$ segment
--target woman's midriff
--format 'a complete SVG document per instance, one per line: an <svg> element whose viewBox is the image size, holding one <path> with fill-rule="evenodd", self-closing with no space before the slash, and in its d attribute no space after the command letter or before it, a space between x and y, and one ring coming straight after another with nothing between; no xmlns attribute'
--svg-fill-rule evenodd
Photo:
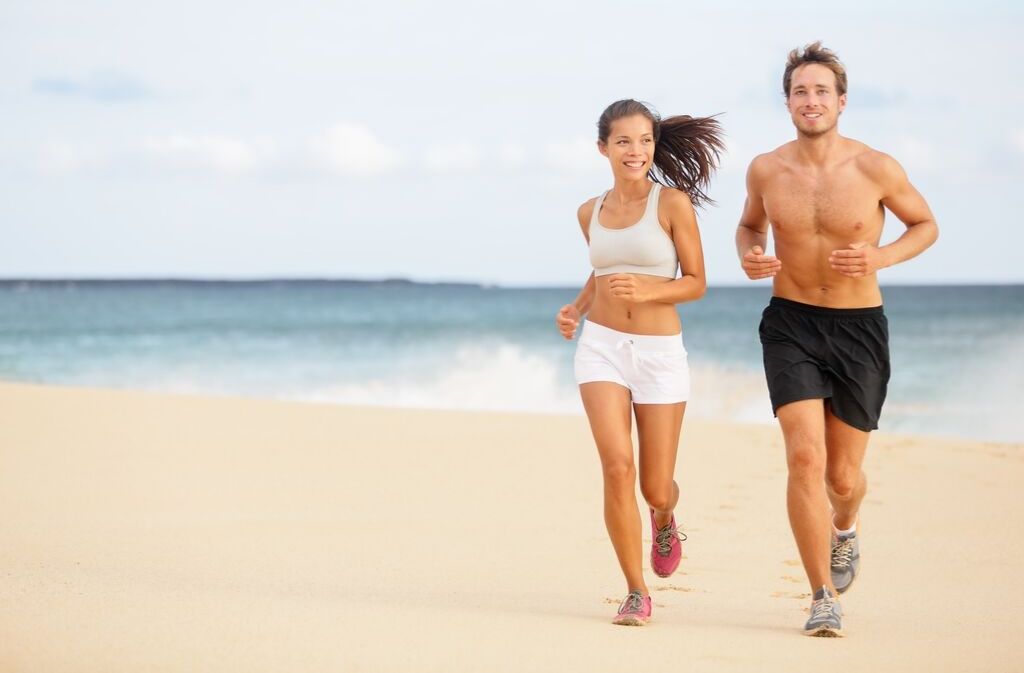
<svg viewBox="0 0 1024 673"><path fill-rule="evenodd" d="M678 334L682 331L678 313L674 304L655 302L634 303L613 296L611 292L611 276L596 276L596 291L595 298L587 317L588 320L618 331L635 334L666 336ZM671 282L670 278L633 274L641 286Z"/></svg>

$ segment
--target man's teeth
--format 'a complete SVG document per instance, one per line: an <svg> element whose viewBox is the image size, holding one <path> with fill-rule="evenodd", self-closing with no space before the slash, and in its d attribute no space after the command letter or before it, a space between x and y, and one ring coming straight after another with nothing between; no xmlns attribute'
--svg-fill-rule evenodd
<svg viewBox="0 0 1024 673"><path fill-rule="evenodd" d="M805 113L804 116L808 118L815 119L820 117L822 113Z"/></svg>

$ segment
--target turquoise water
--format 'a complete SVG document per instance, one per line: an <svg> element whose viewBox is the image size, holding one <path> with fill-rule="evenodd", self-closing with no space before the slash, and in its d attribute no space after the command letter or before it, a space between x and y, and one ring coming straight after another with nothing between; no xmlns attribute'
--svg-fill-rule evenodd
<svg viewBox="0 0 1024 673"><path fill-rule="evenodd" d="M582 413L572 376L573 343L563 341L553 325L557 309L575 296L576 288L514 289L405 283L307 282L210 283L194 282L9 282L0 282L0 378L32 382L434 408L487 409ZM1024 379L1024 286L885 287L885 304L890 323L893 377L881 429L1024 442L1024 426L1015 407ZM702 301L680 307L694 381L688 415L757 422L772 420L760 364L757 323L770 292L766 285L744 288L711 288Z"/></svg>

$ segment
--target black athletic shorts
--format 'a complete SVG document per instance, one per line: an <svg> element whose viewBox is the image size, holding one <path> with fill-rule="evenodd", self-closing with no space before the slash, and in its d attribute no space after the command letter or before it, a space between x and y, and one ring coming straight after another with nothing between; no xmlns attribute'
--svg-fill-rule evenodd
<svg viewBox="0 0 1024 673"><path fill-rule="evenodd" d="M766 376L773 412L788 403L808 399L828 399L833 414L847 424L864 431L876 430L890 375L887 321L882 306L856 309L838 309L821 307L773 297L764 311L759 328Z"/></svg>

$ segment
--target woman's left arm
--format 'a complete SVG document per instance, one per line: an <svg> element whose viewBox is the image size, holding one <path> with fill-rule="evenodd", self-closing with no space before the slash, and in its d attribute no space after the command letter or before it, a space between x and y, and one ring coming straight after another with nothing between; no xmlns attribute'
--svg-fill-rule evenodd
<svg viewBox="0 0 1024 673"><path fill-rule="evenodd" d="M682 274L679 278L666 283L655 283L644 286L644 290L650 294L645 301L673 304L683 303L697 300L704 296L706 289L706 284L703 253L696 215L691 200L685 192L675 189L662 189L660 198L659 219L663 216L667 219L671 229L671 237L676 249Z"/></svg>

